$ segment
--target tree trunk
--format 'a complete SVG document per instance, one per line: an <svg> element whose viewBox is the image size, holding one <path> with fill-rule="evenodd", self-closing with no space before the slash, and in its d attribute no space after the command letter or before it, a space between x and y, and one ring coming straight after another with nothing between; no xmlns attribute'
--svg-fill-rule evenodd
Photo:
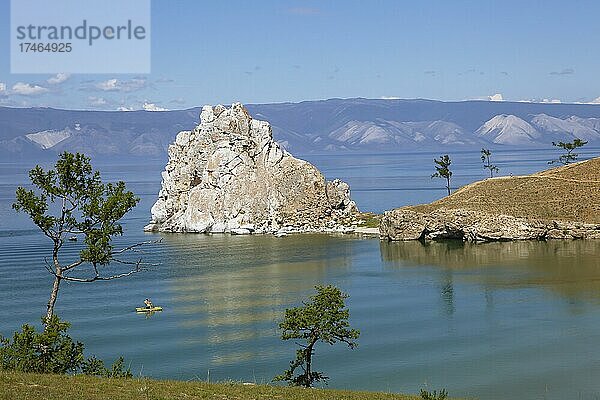
<svg viewBox="0 0 600 400"><path fill-rule="evenodd" d="M53 259L53 263L55 270L55 279L50 297L47 304L46 326L50 319L54 313L54 308L58 293L63 271L60 265L58 258L58 253L63 243L61 239L62 231L62 221L59 236L54 238ZM63 199L63 215L60 219L64 220L65 199Z"/></svg>
<svg viewBox="0 0 600 400"><path fill-rule="evenodd" d="M447 180L447 187L448 195L452 194L451 193L450 188L450 178L448 175Z"/></svg>
<svg viewBox="0 0 600 400"><path fill-rule="evenodd" d="M52 290L49 300L47 304L47 310L46 321L49 321L52 316L53 316L55 303L57 298L60 283L62 278L61 277L61 271L57 268L57 273L55 277L55 279Z"/></svg>
<svg viewBox="0 0 600 400"><path fill-rule="evenodd" d="M312 385L311 368L312 360L313 348L316 342L316 340L312 339L308 347L306 349L306 368L305 372L306 380L306 387L311 387Z"/></svg>

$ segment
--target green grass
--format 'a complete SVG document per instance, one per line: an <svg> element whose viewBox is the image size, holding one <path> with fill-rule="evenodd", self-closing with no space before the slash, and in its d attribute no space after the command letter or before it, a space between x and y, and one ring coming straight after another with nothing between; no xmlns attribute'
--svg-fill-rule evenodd
<svg viewBox="0 0 600 400"><path fill-rule="evenodd" d="M381 218L381 215L373 213L367 212L360 214L359 219L364 222L358 224L359 227L374 228L378 228L379 226L379 222Z"/></svg>
<svg viewBox="0 0 600 400"><path fill-rule="evenodd" d="M363 400L418 400L418 396L371 392L360 392L324 389L309 389L264 385L245 385L238 383L210 383L195 381L188 382L180 381L141 379L113 379L84 376L73 376L42 374L18 373L0 371L0 399L25 400L57 399L64 400L74 399L99 400L122 400L138 399L142 400L175 399L189 400L200 399L223 400L269 400L273 399L292 400L328 400L332 399Z"/></svg>

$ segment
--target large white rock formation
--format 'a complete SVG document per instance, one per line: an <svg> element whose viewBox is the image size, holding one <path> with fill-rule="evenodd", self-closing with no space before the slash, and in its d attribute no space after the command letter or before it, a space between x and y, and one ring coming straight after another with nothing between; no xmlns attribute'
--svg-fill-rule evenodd
<svg viewBox="0 0 600 400"><path fill-rule="evenodd" d="M200 117L202 122L192 131L183 131L178 134L174 143L169 146L169 161L162 175L162 186L158 199L152 208L152 222L144 228L148 231L226 233L264 233L282 231L309 231L344 230L355 222L356 206L349 196L349 185L339 180L327 182L319 171L308 162L295 158L283 149L273 140L271 128L268 122L252 119L247 110L238 102L227 108L221 105L203 107Z"/></svg>

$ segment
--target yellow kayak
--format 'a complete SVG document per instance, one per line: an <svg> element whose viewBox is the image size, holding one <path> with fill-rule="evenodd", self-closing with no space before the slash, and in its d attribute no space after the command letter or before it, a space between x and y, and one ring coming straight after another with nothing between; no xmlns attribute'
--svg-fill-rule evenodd
<svg viewBox="0 0 600 400"><path fill-rule="evenodd" d="M136 308L136 312L151 312L162 311L163 309L162 307L158 307L156 306L151 308L147 307L140 307Z"/></svg>

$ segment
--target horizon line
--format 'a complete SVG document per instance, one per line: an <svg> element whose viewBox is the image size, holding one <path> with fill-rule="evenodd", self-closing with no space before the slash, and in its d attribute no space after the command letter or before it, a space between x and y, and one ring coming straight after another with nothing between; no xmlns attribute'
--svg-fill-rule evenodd
<svg viewBox="0 0 600 400"><path fill-rule="evenodd" d="M126 112L144 112L155 113L185 111L201 108L205 105L218 105L231 106L231 104L239 102L244 105L273 105L296 104L311 102L323 102L337 100L357 100L398 102L413 101L435 102L442 103L466 103L470 102L487 103L529 104L541 104L550 106L573 105L600 106L600 103L588 102L561 102L541 101L519 100L499 100L477 99L451 100L445 100L422 98L400 98L383 96L378 98L358 97L335 97L323 99L314 99L295 101L265 102L247 102L247 103L236 101L229 103L219 103L198 105L186 108L177 109L155 110L138 109L132 110L123 110L115 109L111 110L103 109L81 108L64 108L49 106L36 106L24 107L5 105L0 105L0 108L7 109L47 109L61 111L76 111L99 112L115 113Z"/></svg>

